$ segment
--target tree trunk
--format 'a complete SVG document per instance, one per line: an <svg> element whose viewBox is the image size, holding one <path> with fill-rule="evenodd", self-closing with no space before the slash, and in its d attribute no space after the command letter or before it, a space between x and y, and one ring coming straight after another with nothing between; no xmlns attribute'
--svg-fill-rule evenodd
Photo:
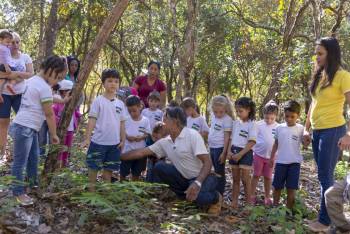
<svg viewBox="0 0 350 234"><path fill-rule="evenodd" d="M127 0L120 0L112 9L109 16L105 20L90 49L83 61L82 68L78 76L77 81L72 91L72 98L70 102L66 104L57 132L61 142L64 142L64 138L69 124L71 120L73 112L75 109L80 98L80 95L92 69L94 64L98 58L100 52L102 48L106 43L108 39L111 32L121 17L123 13L126 9L128 5L129 1ZM51 175L56 169L58 150L57 149L50 153L46 159L44 169L42 174L44 182L47 184L49 184L51 180Z"/></svg>
<svg viewBox="0 0 350 234"><path fill-rule="evenodd" d="M300 7L294 17L293 12L296 5L295 0L291 0L286 16L284 24L283 37L281 48L281 55L278 59L278 62L273 70L272 75L272 79L268 89L267 93L264 98L261 106L259 110L261 118L263 115L263 108L266 103L272 99L274 99L278 104L278 94L280 90L280 79L282 75L283 71L284 63L288 55L289 49L290 44L295 34L296 29L299 25L300 21L303 17L303 15L310 3L310 0L304 2L304 4Z"/></svg>
<svg viewBox="0 0 350 234"><path fill-rule="evenodd" d="M194 62L196 47L197 36L196 33L196 24L198 12L199 5L199 1L195 0L187 0L187 23L185 32L184 36L184 40L181 44L178 32L176 14L176 0L171 0L170 5L172 13L174 30L173 30L175 42L179 64L179 79L178 84L176 90L176 100L180 101L182 97L182 91L184 91L184 96L192 96L191 83L191 74L194 66Z"/></svg>

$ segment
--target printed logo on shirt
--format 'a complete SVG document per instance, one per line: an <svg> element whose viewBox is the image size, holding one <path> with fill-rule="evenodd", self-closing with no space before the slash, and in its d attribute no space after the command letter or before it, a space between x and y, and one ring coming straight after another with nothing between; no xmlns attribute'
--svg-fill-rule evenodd
<svg viewBox="0 0 350 234"><path fill-rule="evenodd" d="M214 130L219 131L223 130L222 129L222 126L217 124L214 125Z"/></svg>
<svg viewBox="0 0 350 234"><path fill-rule="evenodd" d="M276 129L272 129L272 134L275 138L276 134Z"/></svg>
<svg viewBox="0 0 350 234"><path fill-rule="evenodd" d="M239 136L246 138L248 138L248 132L243 130L240 130Z"/></svg>
<svg viewBox="0 0 350 234"><path fill-rule="evenodd" d="M298 136L294 135L292 135L292 140L298 141Z"/></svg>
<svg viewBox="0 0 350 234"><path fill-rule="evenodd" d="M122 111L122 108L118 106L116 106L116 111L119 115Z"/></svg>
<svg viewBox="0 0 350 234"><path fill-rule="evenodd" d="M139 126L138 130L140 133L147 134L147 131L145 127L141 126Z"/></svg>
<svg viewBox="0 0 350 234"><path fill-rule="evenodd" d="M197 131L201 130L200 129L200 126L198 124L194 123L193 123L191 128Z"/></svg>
<svg viewBox="0 0 350 234"><path fill-rule="evenodd" d="M161 118L161 116L157 115L156 115L154 116L154 120L159 121L163 120Z"/></svg>

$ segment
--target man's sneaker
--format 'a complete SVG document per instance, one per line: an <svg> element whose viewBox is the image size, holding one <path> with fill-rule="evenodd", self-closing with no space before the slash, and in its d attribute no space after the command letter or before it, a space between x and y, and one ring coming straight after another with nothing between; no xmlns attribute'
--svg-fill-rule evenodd
<svg viewBox="0 0 350 234"><path fill-rule="evenodd" d="M215 215L213 216L218 216L220 214L222 206L223 200L222 194L218 193L219 194L219 198L217 202L217 203L211 205L208 210L208 214Z"/></svg>

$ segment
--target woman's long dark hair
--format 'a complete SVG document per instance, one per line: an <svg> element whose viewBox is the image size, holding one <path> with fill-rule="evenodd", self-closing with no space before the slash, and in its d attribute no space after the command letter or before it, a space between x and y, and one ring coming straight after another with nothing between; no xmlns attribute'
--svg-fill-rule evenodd
<svg viewBox="0 0 350 234"><path fill-rule="evenodd" d="M67 57L68 71L69 73L69 70L71 62L76 61L78 63L78 67L76 72L74 74L75 81L77 79L80 69L80 61L75 57L71 55Z"/></svg>
<svg viewBox="0 0 350 234"><path fill-rule="evenodd" d="M316 90L318 86L322 76L322 72L324 71L326 76L326 82L322 85L322 89L327 87L331 85L335 76L336 73L341 66L341 52L338 40L332 37L325 37L316 42L316 46L317 45L323 46L326 49L327 53L327 61L326 66L321 67L317 67L314 72L312 82L310 86L310 91L312 95L315 95Z"/></svg>

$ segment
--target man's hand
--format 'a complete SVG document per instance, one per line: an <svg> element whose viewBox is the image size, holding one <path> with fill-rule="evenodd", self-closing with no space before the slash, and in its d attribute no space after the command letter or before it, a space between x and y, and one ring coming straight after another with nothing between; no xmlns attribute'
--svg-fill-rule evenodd
<svg viewBox="0 0 350 234"><path fill-rule="evenodd" d="M272 168L273 168L275 163L275 159L271 158L270 158L269 162L269 166Z"/></svg>
<svg viewBox="0 0 350 234"><path fill-rule="evenodd" d="M194 181L188 188L185 192L186 195L186 199L189 201L195 201L197 198L200 191L200 188Z"/></svg>
<svg viewBox="0 0 350 234"><path fill-rule="evenodd" d="M125 141L120 141L119 146L118 144L118 148L122 151L125 145Z"/></svg>

